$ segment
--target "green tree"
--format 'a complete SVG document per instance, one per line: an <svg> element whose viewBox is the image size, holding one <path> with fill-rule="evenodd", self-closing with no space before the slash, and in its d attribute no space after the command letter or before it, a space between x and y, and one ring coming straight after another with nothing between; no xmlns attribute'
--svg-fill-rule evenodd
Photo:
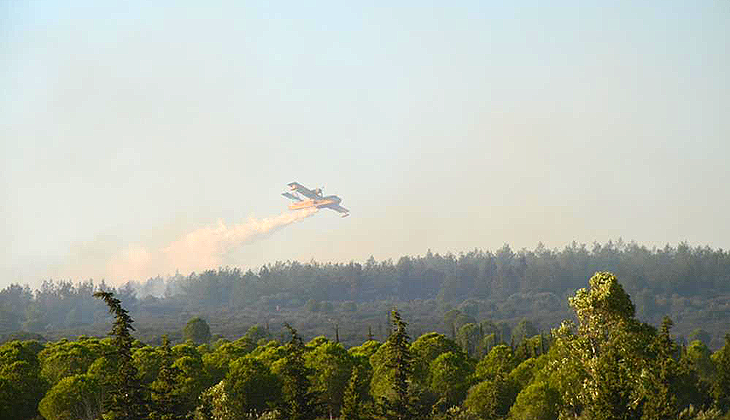
<svg viewBox="0 0 730 420"><path fill-rule="evenodd" d="M525 388L517 395L516 399L509 412L510 419L517 420L553 420L558 418L559 403L560 399L559 392L550 386L547 382L541 381L535 381Z"/></svg>
<svg viewBox="0 0 730 420"><path fill-rule="evenodd" d="M350 355L340 343L334 343L327 340L308 352L305 357L307 366L311 368L313 373L311 377L313 389L321 396L321 401L327 408L330 416L338 417L343 397L349 378L353 363L352 357Z"/></svg>
<svg viewBox="0 0 730 420"><path fill-rule="evenodd" d="M38 412L36 407L48 388L47 384L40 375L40 366L37 355L43 347L36 341L11 341L0 346L0 418L10 418L22 420L33 418Z"/></svg>
<svg viewBox="0 0 730 420"><path fill-rule="evenodd" d="M216 347L214 351L202 355L202 358L206 372L213 383L217 383L221 381L228 372L230 363L235 360L248 354L252 349L250 345L244 340L236 340L236 342L225 342Z"/></svg>
<svg viewBox="0 0 730 420"><path fill-rule="evenodd" d="M694 340L686 348L684 353L682 356L682 361L688 364L692 369L696 371L701 379L710 382L715 375L716 371L715 366L711 358L712 354L708 347L704 343L699 340Z"/></svg>
<svg viewBox="0 0 730 420"><path fill-rule="evenodd" d="M430 366L431 378L430 388L434 391L439 398L439 405L447 409L453 406L460 404L464 398L469 387L472 371L472 367L461 353L447 352L440 355L432 361Z"/></svg>
<svg viewBox="0 0 730 420"><path fill-rule="evenodd" d="M491 350L476 366L476 370L475 374L477 379L481 380L494 378L499 374L507 375L516 366L516 361L511 347L502 344L494 347Z"/></svg>
<svg viewBox="0 0 730 420"><path fill-rule="evenodd" d="M178 378L181 374L181 370L174 365L174 358L167 335L163 336L162 353L160 358L161 364L155 380L150 386L151 394L151 404L152 410L150 414L150 420L181 420L185 418L185 399L180 395L180 391L178 387Z"/></svg>
<svg viewBox="0 0 730 420"><path fill-rule="evenodd" d="M281 374L283 378L283 389L284 403L282 410L285 418L293 420L308 420L316 418L320 411L318 404L319 396L312 388L309 377L312 373L310 369L306 366L304 356L305 347L300 337L295 329L288 324L284 324L291 334L291 338L285 349L285 355L281 369Z"/></svg>
<svg viewBox="0 0 730 420"><path fill-rule="evenodd" d="M52 386L65 377L77 374L85 373L94 361L104 353L112 350L103 346L98 339L90 339L80 337L80 341L68 341L64 339L54 343L49 343L38 355L41 366L41 376Z"/></svg>
<svg viewBox="0 0 730 420"><path fill-rule="evenodd" d="M368 389L368 376L364 371L362 366L354 365L343 396L343 404L340 413L340 420L365 420L370 418L366 405Z"/></svg>
<svg viewBox="0 0 730 420"><path fill-rule="evenodd" d="M730 409L730 334L725 334L725 345L711 356L716 368L716 374L715 379L712 384L711 393L716 405L722 410L726 412Z"/></svg>
<svg viewBox="0 0 730 420"><path fill-rule="evenodd" d="M573 334L571 323L564 323L556 332L558 346L562 346L569 358L575 361L574 372L579 374L579 390L576 401L564 400L567 405L562 408L571 413L585 412L590 418L610 419L638 419L641 415L641 375L644 371L644 361L650 357L648 350L656 331L651 327L636 321L634 305L613 274L606 272L598 272L589 281L590 289L581 289L568 301L579 319L578 334Z"/></svg>
<svg viewBox="0 0 730 420"><path fill-rule="evenodd" d="M352 356L361 356L370 359L371 356L377 352L381 345L381 343L375 340L369 340L358 346L351 347L348 351Z"/></svg>
<svg viewBox="0 0 730 420"><path fill-rule="evenodd" d="M269 368L255 358L248 356L244 356L232 362L231 367L224 381L224 389L231 405L231 411L241 416L260 414L280 402L281 394L281 384L279 378L271 372Z"/></svg>
<svg viewBox="0 0 730 420"><path fill-rule="evenodd" d="M387 341L381 345L369 347L369 350L377 349L369 358L369 363L372 368L372 376L370 384L370 393L377 402L389 396L392 392L391 379L393 373L386 363L391 344ZM376 343L373 340L368 343Z"/></svg>
<svg viewBox="0 0 730 420"><path fill-rule="evenodd" d="M211 337L210 329L206 321L198 317L194 317L188 321L186 325L183 330L183 338L186 340L191 340L195 343L199 344L203 343L207 343L210 341Z"/></svg>
<svg viewBox="0 0 730 420"><path fill-rule="evenodd" d="M524 319L512 330L511 335L515 342L515 344L520 344L525 340L530 338L538 334L537 328L533 325L531 321Z"/></svg>
<svg viewBox="0 0 730 420"><path fill-rule="evenodd" d="M484 419L501 419L506 417L516 397L516 388L512 382L508 379L504 373L500 372L492 379L488 379L481 382L469 389L468 394L464 403L464 407L470 412Z"/></svg>
<svg viewBox="0 0 730 420"><path fill-rule="evenodd" d="M0 375L0 410L1 418L11 418L26 419L33 418L37 412L36 408L39 400L41 399L47 386L45 382L41 380L38 374L38 370L29 363L25 361L17 361L7 366L3 366Z"/></svg>
<svg viewBox="0 0 730 420"><path fill-rule="evenodd" d="M535 358L530 358L525 360L516 367L512 369L508 376L515 384L519 390L526 388L540 372L540 371L544 369L547 362L547 357L545 356Z"/></svg>
<svg viewBox="0 0 730 420"><path fill-rule="evenodd" d="M536 373L533 382L543 381L552 389L556 391L559 397L558 404L558 411L563 418L578 417L583 410L580 394L586 377L585 369L580 360L575 356L572 347L562 343L562 339L568 341L576 338L571 336L572 332L562 331L570 336L557 339L558 345L552 346L546 355L541 358L544 367Z"/></svg>
<svg viewBox="0 0 730 420"><path fill-rule="evenodd" d="M44 397L39 404L39 411L46 420L95 420L101 416L103 405L103 397L102 388L95 378L86 374L79 374L66 377L56 384Z"/></svg>
<svg viewBox="0 0 730 420"><path fill-rule="evenodd" d="M477 323L466 323L459 328L456 334L456 341L467 354L471 357L479 358L484 353L482 352L483 330Z"/></svg>
<svg viewBox="0 0 730 420"><path fill-rule="evenodd" d="M199 397L199 405L195 408L194 417L195 420L235 420L236 413L229 411L229 399L224 390L224 381L222 381L205 390Z"/></svg>
<svg viewBox="0 0 730 420"><path fill-rule="evenodd" d="M651 359L646 360L644 373L641 377L641 389L644 399L642 409L642 419L647 420L675 418L679 412L677 395L679 391L681 370L678 362L675 358L677 347L670 335L670 329L673 322L665 316L659 333L649 347Z"/></svg>
<svg viewBox="0 0 730 420"><path fill-rule="evenodd" d="M110 335L112 336L116 359L118 360L117 372L113 379L109 398L106 409L115 420L136 420L148 417L149 412L147 399L145 393L138 377L138 372L132 361L132 349L133 339L131 335L133 321L127 310L122 307L120 300L115 298L113 293L109 292L97 291L94 296L103 300L109 308L109 312L114 315L115 321Z"/></svg>
<svg viewBox="0 0 730 420"><path fill-rule="evenodd" d="M116 378L118 369L118 360L110 350L110 353L100 357L91 365L87 371L87 373L97 381L101 387L105 398L104 404L106 405L108 397L111 394L116 382Z"/></svg>
<svg viewBox="0 0 730 420"><path fill-rule="evenodd" d="M202 357L197 349L192 346L184 344L173 347L173 352L178 356L173 363L173 367L179 371L177 378L177 392L183 397L184 405L185 412L193 411L197 403L198 396L206 389L213 385L210 379L207 375L203 364Z"/></svg>
<svg viewBox="0 0 730 420"><path fill-rule="evenodd" d="M391 313L392 331L384 347L386 351L385 367L390 372L389 381L391 392L381 399L381 408L386 419L399 420L411 419L413 413L413 405L410 399L409 387L411 376L413 372L412 361L409 345L409 337L406 330L407 323L402 320L399 312L394 308Z"/></svg>
<svg viewBox="0 0 730 420"><path fill-rule="evenodd" d="M432 362L442 354L449 352L456 354L463 355L459 346L452 340L441 334L433 332L422 335L411 344L410 349L413 359L413 381L426 386L431 383L431 371L430 366Z"/></svg>
<svg viewBox="0 0 730 420"><path fill-rule="evenodd" d="M688 337L688 341L691 342L697 340L701 341L704 345L709 345L712 339L711 334L707 331L701 328L697 328L690 333Z"/></svg>
<svg viewBox="0 0 730 420"><path fill-rule="evenodd" d="M143 385L146 386L153 382L158 376L163 364L163 350L160 348L147 345L149 346L138 347L133 350L132 357L133 363L137 368L139 377Z"/></svg>

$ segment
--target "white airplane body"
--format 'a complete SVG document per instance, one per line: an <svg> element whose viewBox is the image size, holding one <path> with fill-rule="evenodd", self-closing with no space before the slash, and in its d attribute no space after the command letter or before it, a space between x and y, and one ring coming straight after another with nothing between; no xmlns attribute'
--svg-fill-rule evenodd
<svg viewBox="0 0 730 420"><path fill-rule="evenodd" d="M349 210L339 205L342 200L336 195L323 196L322 190L319 188L311 190L296 182L288 183L288 185L293 193L287 192L282 193L282 195L295 201L289 205L289 209L296 210L310 208L328 208L343 214L342 217L349 217ZM299 194L307 198L304 200Z"/></svg>

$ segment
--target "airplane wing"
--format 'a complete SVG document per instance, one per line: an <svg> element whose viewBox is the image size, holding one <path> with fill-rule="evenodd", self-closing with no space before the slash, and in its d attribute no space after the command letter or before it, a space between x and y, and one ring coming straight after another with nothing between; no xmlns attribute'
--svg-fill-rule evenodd
<svg viewBox="0 0 730 420"><path fill-rule="evenodd" d="M349 210L339 205L327 205L326 207L330 209L334 210L340 213L349 213Z"/></svg>
<svg viewBox="0 0 730 420"><path fill-rule="evenodd" d="M282 195L295 201L302 201L301 198L298 197L288 192L283 192Z"/></svg>
<svg viewBox="0 0 730 420"><path fill-rule="evenodd" d="M312 199L316 199L321 198L321 197L311 190L296 182L292 182L287 185L293 190L303 195L308 198Z"/></svg>

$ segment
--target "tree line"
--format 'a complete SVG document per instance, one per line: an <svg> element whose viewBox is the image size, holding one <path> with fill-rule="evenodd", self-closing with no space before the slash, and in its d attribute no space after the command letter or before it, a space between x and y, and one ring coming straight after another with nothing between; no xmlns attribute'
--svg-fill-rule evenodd
<svg viewBox="0 0 730 420"><path fill-rule="evenodd" d="M140 333L144 341L159 340L164 331L170 332L171 341L179 340L180 334L168 330L182 312L217 320L219 333L228 337L241 336L247 327L264 319L271 319L278 325L288 321L305 336L329 334L334 324L353 327L344 331L343 340L351 345L363 340L369 327L378 339L385 340L388 310L395 304L408 316L414 331L435 330L455 339L461 324L454 325L444 320L450 311L457 310L475 320L503 321L512 329L523 319L529 319L540 329L549 329L573 314L565 299L595 271L610 270L619 276L637 308L637 318L658 325L665 314L674 320L676 333L688 341L699 333L712 349L723 345L724 326L730 323L730 252L680 243L677 247L650 248L620 241L589 246L574 243L560 250L539 245L533 250L514 251L507 245L493 252L477 250L456 255L427 253L423 256L377 261L372 257L363 263L342 264L288 261L265 265L257 272L228 268L211 269L204 272L153 278L141 283L129 282L115 289L104 282L45 281L36 290L15 283L0 291L0 339L21 331L53 338L71 334L99 335L102 331L106 315L105 305L90 296L97 290L112 291L123 301L130 312L149 327Z"/></svg>
<svg viewBox="0 0 730 420"><path fill-rule="evenodd" d="M134 338L133 319L113 292L96 291L94 296L111 313L113 324L107 338L81 337L42 344L33 340L7 342L0 347L0 418L61 420L70 419L196 419L200 420L340 418L344 420L389 419L582 419L730 419L730 333L725 335L723 347L713 353L700 340L680 344L673 335L671 318L665 317L659 328L638 320L632 300L614 274L600 271L591 277L587 287L575 291L567 300L574 316L546 334L525 335L517 344L482 334L482 343L471 349L444 334L429 331L412 340L408 324L397 309L391 310L386 340L369 339L348 349L335 339L318 336L305 343L295 327L285 325L286 336L276 340L265 327L255 326L234 341L219 339L209 344L211 333L205 320L193 317L184 328L186 341L173 346L165 337L158 346L146 345Z"/></svg>

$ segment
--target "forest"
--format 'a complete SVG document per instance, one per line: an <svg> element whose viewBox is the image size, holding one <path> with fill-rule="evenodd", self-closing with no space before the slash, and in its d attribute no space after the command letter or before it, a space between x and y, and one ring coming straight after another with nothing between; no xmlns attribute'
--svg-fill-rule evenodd
<svg viewBox="0 0 730 420"><path fill-rule="evenodd" d="M386 339L377 341L371 334L361 344L346 348L338 338L315 337L305 342L294 326L283 324L286 335L277 340L266 327L252 325L244 335L233 340L221 338L213 341L209 324L198 316L190 319L182 330L182 342L173 346L165 335L159 345L146 344L134 338L134 319L114 292L97 291L91 296L108 310L108 336L103 338L85 336L42 343L36 340L11 340L0 346L0 418L67 420L74 419L218 419L435 419L730 419L730 333L725 334L723 346L713 353L699 338L687 344L677 342L670 317L664 317L658 328L637 319L635 305L617 277L609 272L597 272L567 299L575 321L568 319L546 333L535 333L525 321L512 331L509 344L491 322L478 323L483 339L470 348L441 333L429 332L413 337L408 323L396 307L390 311Z"/></svg>
<svg viewBox="0 0 730 420"><path fill-rule="evenodd" d="M508 343L513 330L524 324L532 330L548 332L566 319L576 320L567 300L595 272L610 271L616 274L635 305L637 319L658 327L666 314L674 321L673 332L684 345L698 338L714 351L724 345L724 335L730 322L730 252L685 244L654 249L621 240L589 246L574 243L559 250L539 245L533 250L513 250L507 245L495 251L475 250L457 255L433 253L378 262L372 257L362 263L279 262L263 266L256 272L223 267L198 273L151 278L141 283L130 282L115 287L102 281L46 280L37 290L15 283L0 291L0 339L29 338L54 340L82 335L104 336L109 320L105 305L91 295L98 290L113 291L138 322L136 336L141 342L159 345L165 333L174 344L182 341L182 326L196 315L207 320L214 338L237 339L253 325L262 325L274 337L281 340L287 333L283 323L292 324L306 340L319 336L336 337L347 347L357 346L371 335L381 342L387 338L390 310L397 306L408 321L411 333L417 336L434 330L470 348L486 334L475 326L486 323Z"/></svg>

